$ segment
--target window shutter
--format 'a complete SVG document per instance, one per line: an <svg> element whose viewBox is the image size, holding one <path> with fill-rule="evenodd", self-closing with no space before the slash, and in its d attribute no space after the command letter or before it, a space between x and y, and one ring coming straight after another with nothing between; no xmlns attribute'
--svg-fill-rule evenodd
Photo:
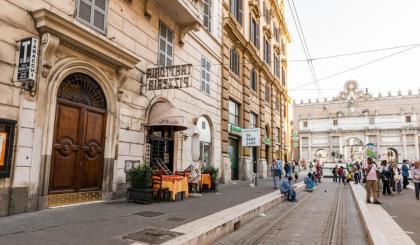
<svg viewBox="0 0 420 245"><path fill-rule="evenodd" d="M81 20L82 20L90 24L91 22L92 4L93 6L92 0L79 0L78 3L77 13L77 17Z"/></svg>
<svg viewBox="0 0 420 245"><path fill-rule="evenodd" d="M211 25L212 25L212 0L208 0L208 30L211 31L212 31Z"/></svg>
<svg viewBox="0 0 420 245"><path fill-rule="evenodd" d="M271 64L271 46L272 45L268 44L268 62L267 62L270 66Z"/></svg>
<svg viewBox="0 0 420 245"><path fill-rule="evenodd" d="M104 32L105 32L106 27L105 22L106 22L107 4L107 0L94 0L94 4L93 21L92 23L93 27L98 29L99 31Z"/></svg>
<svg viewBox="0 0 420 245"><path fill-rule="evenodd" d="M260 26L258 21L256 24L256 46L259 51L260 48Z"/></svg>
<svg viewBox="0 0 420 245"><path fill-rule="evenodd" d="M243 13L243 0L237 0L238 2L238 21L240 25L242 25Z"/></svg>

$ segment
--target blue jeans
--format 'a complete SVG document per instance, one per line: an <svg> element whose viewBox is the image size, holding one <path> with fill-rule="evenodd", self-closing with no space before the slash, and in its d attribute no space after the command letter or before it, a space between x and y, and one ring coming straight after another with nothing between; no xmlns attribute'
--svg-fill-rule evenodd
<svg viewBox="0 0 420 245"><path fill-rule="evenodd" d="M287 191L289 192L282 193L286 195L287 200L294 202L296 202L296 193L293 188L292 188Z"/></svg>

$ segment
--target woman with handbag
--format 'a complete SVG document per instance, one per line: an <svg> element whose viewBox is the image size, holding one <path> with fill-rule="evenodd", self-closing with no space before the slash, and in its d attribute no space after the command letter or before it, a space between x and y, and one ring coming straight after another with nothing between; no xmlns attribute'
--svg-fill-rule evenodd
<svg viewBox="0 0 420 245"><path fill-rule="evenodd" d="M279 172L277 167L277 163L276 160L273 160L271 166L271 172L273 180L274 189L277 189L278 187L278 180Z"/></svg>
<svg viewBox="0 0 420 245"><path fill-rule="evenodd" d="M415 191L416 199L419 200L420 184L420 161L416 161L412 170L413 182L415 187Z"/></svg>
<svg viewBox="0 0 420 245"><path fill-rule="evenodd" d="M371 197L373 197L373 203L376 204L381 204L378 200L378 185L377 170L376 163L374 163L371 157L368 157L367 162L368 163L366 168L365 169L365 177L363 181L364 183L365 181L366 193L366 201L367 203L371 203Z"/></svg>

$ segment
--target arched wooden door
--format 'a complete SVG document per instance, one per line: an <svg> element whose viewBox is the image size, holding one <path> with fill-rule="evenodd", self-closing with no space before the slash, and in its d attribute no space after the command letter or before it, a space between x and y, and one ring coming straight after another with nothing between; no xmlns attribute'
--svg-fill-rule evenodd
<svg viewBox="0 0 420 245"><path fill-rule="evenodd" d="M49 194L65 193L101 190L102 184L103 159L106 118L106 100L102 90L98 84L90 77L81 73L75 73L66 77L61 84L58 91L53 146L52 161L50 173L49 190Z"/></svg>

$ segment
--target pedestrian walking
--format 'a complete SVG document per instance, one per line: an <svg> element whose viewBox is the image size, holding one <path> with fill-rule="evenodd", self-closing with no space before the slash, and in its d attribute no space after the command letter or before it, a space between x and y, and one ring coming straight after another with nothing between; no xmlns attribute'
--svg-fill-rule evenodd
<svg viewBox="0 0 420 245"><path fill-rule="evenodd" d="M295 202L297 201L296 198L295 186L292 186L291 183L292 179L293 181L293 177L290 176L282 182L280 186L280 192L283 194L285 194L288 201Z"/></svg>
<svg viewBox="0 0 420 245"><path fill-rule="evenodd" d="M367 203L371 203L371 197L373 197L373 200L375 204L381 204L378 200L378 183L377 168L376 163L374 163L371 157L368 157L367 162L367 166L365 170L366 176L365 180L366 186L365 185L366 191L366 201Z"/></svg>
<svg viewBox="0 0 420 245"><path fill-rule="evenodd" d="M298 162L295 162L293 169L294 174L295 178L295 182L297 182L299 177L300 169L300 164L299 166Z"/></svg>
<svg viewBox="0 0 420 245"><path fill-rule="evenodd" d="M273 180L273 183L274 187L272 188L277 189L278 187L278 173L277 164L275 160L273 160L271 166L271 172Z"/></svg>
<svg viewBox="0 0 420 245"><path fill-rule="evenodd" d="M396 183L396 187L398 195L401 195L402 193L401 194L402 190L402 178L403 180L401 172L398 168L398 174L397 174L395 179Z"/></svg>
<svg viewBox="0 0 420 245"><path fill-rule="evenodd" d="M332 170L333 178L333 182L337 182L337 170L338 166L336 165Z"/></svg>
<svg viewBox="0 0 420 245"><path fill-rule="evenodd" d="M312 172L313 164L311 161L309 164L310 172Z"/></svg>
<svg viewBox="0 0 420 245"><path fill-rule="evenodd" d="M382 173L381 174L383 186L382 193L383 195L387 195L391 196L393 195L391 191L390 185L391 177L392 179L392 174L390 170L390 166L387 165L387 161L386 160L382 160L381 164L382 168L381 169Z"/></svg>
<svg viewBox="0 0 420 245"><path fill-rule="evenodd" d="M355 184L361 183L360 182L360 178L361 180L360 173L360 166L358 162L355 162L357 163L353 165L353 169L354 177Z"/></svg>
<svg viewBox="0 0 420 245"><path fill-rule="evenodd" d="M420 161L416 161L412 170L413 182L415 187L415 191L416 199L419 200L420 184Z"/></svg>
<svg viewBox="0 0 420 245"><path fill-rule="evenodd" d="M338 180L341 185L343 173L344 172L344 168L341 166L337 169L338 179Z"/></svg>
<svg viewBox="0 0 420 245"><path fill-rule="evenodd" d="M391 178L390 186L392 187L392 191L395 192L396 192L396 176L397 176L399 169L398 171L397 164L393 162L393 163L390 164Z"/></svg>
<svg viewBox="0 0 420 245"><path fill-rule="evenodd" d="M408 184L409 184L408 178L409 176L409 165L407 164L408 162L407 160L403 160L402 168L401 171L402 169L403 185L403 189L406 189Z"/></svg>
<svg viewBox="0 0 420 245"><path fill-rule="evenodd" d="M343 168L343 170L341 178L343 180L341 180L344 186L346 185L346 180L347 172L345 168Z"/></svg>
<svg viewBox="0 0 420 245"><path fill-rule="evenodd" d="M282 160L278 159L277 160L277 168L279 180L281 180L282 176L283 166Z"/></svg>

